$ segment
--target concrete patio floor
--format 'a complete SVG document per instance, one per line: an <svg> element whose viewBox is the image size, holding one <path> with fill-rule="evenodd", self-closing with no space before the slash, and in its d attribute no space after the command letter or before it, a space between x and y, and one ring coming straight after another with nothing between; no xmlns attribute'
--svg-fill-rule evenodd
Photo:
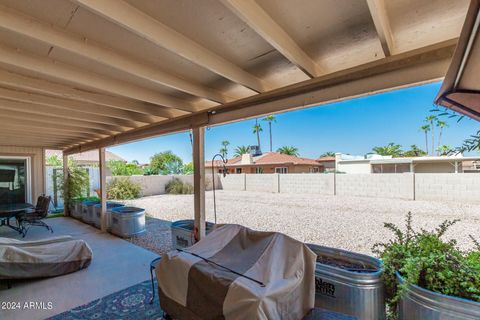
<svg viewBox="0 0 480 320"><path fill-rule="evenodd" d="M54 229L53 235L44 228L32 227L23 240L34 240L47 238L52 236L69 235L86 241L93 251L93 259L91 265L86 269L74 273L52 278L14 282L12 289L0 289L0 302L19 302L22 308L25 302L43 302L46 306L50 301L53 307L49 310L0 310L0 320L27 320L44 319L71 309L75 307L139 283L150 278L149 269L150 262L158 256L154 253L137 246L117 237L101 232L97 229L70 218L53 218L45 221ZM3 227L0 231L0 237L6 237L18 239L22 239L20 235L14 231Z"/></svg>

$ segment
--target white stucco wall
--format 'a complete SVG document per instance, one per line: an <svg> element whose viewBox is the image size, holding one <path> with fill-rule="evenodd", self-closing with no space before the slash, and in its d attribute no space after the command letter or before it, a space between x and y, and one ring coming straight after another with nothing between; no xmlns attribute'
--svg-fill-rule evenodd
<svg viewBox="0 0 480 320"><path fill-rule="evenodd" d="M349 174L367 174L371 173L371 171L370 160L344 160L342 161L338 161L337 164L337 171Z"/></svg>

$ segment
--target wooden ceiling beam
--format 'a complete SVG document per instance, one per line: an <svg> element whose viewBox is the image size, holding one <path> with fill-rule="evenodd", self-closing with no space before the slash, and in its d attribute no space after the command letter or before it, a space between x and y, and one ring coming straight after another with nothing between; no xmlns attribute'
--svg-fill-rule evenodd
<svg viewBox="0 0 480 320"><path fill-rule="evenodd" d="M155 19L124 1L120 0L73 0L84 8L101 16L160 47L164 48L190 61L226 78L236 83L240 84L257 92L264 92L269 90L268 86L260 79L253 75L243 70L233 63L173 29Z"/></svg>
<svg viewBox="0 0 480 320"><path fill-rule="evenodd" d="M388 17L384 0L367 0L368 7L371 15L383 50L386 57L395 54L395 50L393 34L390 25Z"/></svg>
<svg viewBox="0 0 480 320"><path fill-rule="evenodd" d="M80 129L93 129L100 130L106 134L117 133L127 131L127 129L123 127L114 125L109 125L87 121L75 120L69 119L59 115L51 114L46 115L35 112L31 112L24 109L24 104L22 103L12 101L5 103L6 100L0 100L0 118L20 119L25 121L27 124L31 120L47 123L67 125L72 127L76 127ZM18 108L10 108L16 104ZM19 104L21 105L22 109L20 108Z"/></svg>
<svg viewBox="0 0 480 320"><path fill-rule="evenodd" d="M123 119L129 119L140 122L151 123L160 120L156 117L165 118L172 118L174 115L173 110L160 107L138 101L116 97L85 90L74 88L69 86L27 76L0 69L0 84L15 89L29 91L37 93L75 101L90 104L104 115L112 114L110 115ZM81 104L85 110L94 110L85 105Z"/></svg>
<svg viewBox="0 0 480 320"><path fill-rule="evenodd" d="M13 100L11 95L9 93L4 94L5 91L10 91L0 88L0 109L3 109L15 111L21 111L41 115L50 115L67 119L77 120L120 127L135 128L140 126L136 122L87 113L81 111L82 109L73 107L67 108L46 106L41 104L36 103L34 99L35 95L33 95L32 99L17 100Z"/></svg>
<svg viewBox="0 0 480 320"><path fill-rule="evenodd" d="M47 122L35 119L32 119L33 117L21 115L17 115L13 114L13 116L5 115L5 111L0 114L0 120L3 126L11 128L12 127L16 127L29 128L33 133L36 129L44 133L44 131L54 133L58 131L66 135L68 134L77 137L81 137L104 138L111 135L113 133L105 130L93 129L89 128L66 125L62 123L55 123Z"/></svg>
<svg viewBox="0 0 480 320"><path fill-rule="evenodd" d="M224 103L233 99L227 97L222 93L202 85L190 82L161 70L157 66L145 64L136 59L107 48L90 40L68 32L61 29L18 13L4 6L0 6L0 26L8 30L15 32L80 55L87 58L154 83L163 85L198 97L203 98L220 103Z"/></svg>
<svg viewBox="0 0 480 320"><path fill-rule="evenodd" d="M37 137L45 140L58 141L67 141L73 144L77 144L89 142L95 139L81 139L76 137L68 136L63 135L58 133L48 133L36 131L35 132L22 130L20 129L0 128L0 136L3 140L6 137L23 137L35 140Z"/></svg>
<svg viewBox="0 0 480 320"><path fill-rule="evenodd" d="M0 62L16 67L35 72L64 81L78 84L83 86L121 96L151 103L168 108L172 108L177 115L182 115L197 110L197 107L187 101L165 95L149 89L132 84L128 82L107 77L72 66L49 58L31 54L0 45Z"/></svg>
<svg viewBox="0 0 480 320"><path fill-rule="evenodd" d="M317 77L323 73L319 65L308 56L308 55L281 26L275 22L267 12L253 0L221 0L227 7L272 46L311 78Z"/></svg>

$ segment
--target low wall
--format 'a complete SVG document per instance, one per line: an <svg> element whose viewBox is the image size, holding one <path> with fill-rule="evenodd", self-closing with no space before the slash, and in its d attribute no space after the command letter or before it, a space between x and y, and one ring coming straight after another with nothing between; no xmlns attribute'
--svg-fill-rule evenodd
<svg viewBox="0 0 480 320"><path fill-rule="evenodd" d="M245 174L245 189L249 191L253 191L270 192L275 193L279 192L279 174Z"/></svg>
<svg viewBox="0 0 480 320"><path fill-rule="evenodd" d="M399 174L336 174L336 194L343 196L381 197L382 198L395 198L413 200L414 198L414 193L413 174L407 173L403 173Z"/></svg>
<svg viewBox="0 0 480 320"><path fill-rule="evenodd" d="M401 173L397 174L263 174L232 174L221 178L221 185L224 190L273 192L311 194L389 198L412 200L462 201L467 202L480 203L480 174L470 173L436 173L432 174L426 173Z"/></svg>
<svg viewBox="0 0 480 320"><path fill-rule="evenodd" d="M476 202L480 202L480 175L475 173L457 174L448 173L442 174L435 174L426 173L422 174L415 174L415 200L442 200L455 201Z"/></svg>
<svg viewBox="0 0 480 320"><path fill-rule="evenodd" d="M335 174L282 174L279 177L279 192L284 193L319 194L334 195Z"/></svg>

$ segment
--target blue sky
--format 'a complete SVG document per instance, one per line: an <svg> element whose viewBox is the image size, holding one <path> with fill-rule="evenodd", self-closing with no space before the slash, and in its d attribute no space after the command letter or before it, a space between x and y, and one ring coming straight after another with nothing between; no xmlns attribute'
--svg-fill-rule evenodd
<svg viewBox="0 0 480 320"><path fill-rule="evenodd" d="M301 156L315 159L324 152L330 151L361 155L368 153L375 146L387 145L390 141L400 144L405 149L414 144L424 149L424 134L419 129L432 107L432 102L440 87L440 82L426 85L384 93L326 105L276 115L278 121L273 124L273 150L289 144L298 148ZM151 156L158 152L170 150L182 157L186 163L191 161L191 147L188 133L181 133L108 148L129 161L137 160L141 163L148 163ZM221 141L226 140L230 142L229 151L231 156L235 147L239 145L256 145L256 136L252 133L253 119L239 122L210 128L206 130L205 137L206 159L210 159L220 148ZM465 138L479 130L479 122L465 118L459 123L454 120L448 120L449 127L444 130L442 144L458 147ZM263 128L261 139L262 152L269 151L268 123L260 121Z"/></svg>

